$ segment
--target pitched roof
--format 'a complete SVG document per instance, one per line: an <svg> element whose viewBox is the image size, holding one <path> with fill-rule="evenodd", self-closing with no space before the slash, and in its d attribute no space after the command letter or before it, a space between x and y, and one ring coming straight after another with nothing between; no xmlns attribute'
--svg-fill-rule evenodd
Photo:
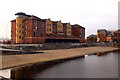
<svg viewBox="0 0 120 80"><path fill-rule="evenodd" d="M40 18L36 16L32 15L27 15L29 16L25 16L23 21L32 19L33 20L40 20Z"/></svg>
<svg viewBox="0 0 120 80"><path fill-rule="evenodd" d="M72 28L79 27L83 28L86 29L78 24L75 24L70 26L74 27Z"/></svg>
<svg viewBox="0 0 120 80"><path fill-rule="evenodd" d="M52 21L52 23L57 23L59 21Z"/></svg>
<svg viewBox="0 0 120 80"><path fill-rule="evenodd" d="M97 31L99 32L100 31L108 31L105 29L98 29Z"/></svg>
<svg viewBox="0 0 120 80"><path fill-rule="evenodd" d="M19 12L14 15L26 15L26 14L22 12Z"/></svg>
<svg viewBox="0 0 120 80"><path fill-rule="evenodd" d="M114 31L114 33L120 33L120 29L116 30L118 31Z"/></svg>
<svg viewBox="0 0 120 80"><path fill-rule="evenodd" d="M41 19L39 20L45 22L47 19Z"/></svg>
<svg viewBox="0 0 120 80"><path fill-rule="evenodd" d="M63 23L63 25L67 25L69 23Z"/></svg>
<svg viewBox="0 0 120 80"><path fill-rule="evenodd" d="M87 37L97 37L97 35L92 34Z"/></svg>

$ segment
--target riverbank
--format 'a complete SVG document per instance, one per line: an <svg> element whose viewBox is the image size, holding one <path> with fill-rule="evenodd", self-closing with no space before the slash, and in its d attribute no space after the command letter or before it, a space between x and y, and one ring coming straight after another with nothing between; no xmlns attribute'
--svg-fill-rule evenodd
<svg viewBox="0 0 120 80"><path fill-rule="evenodd" d="M92 54L97 52L101 52L112 51L117 49L119 48L109 47L88 47L84 48L80 48L68 49L52 50L42 50L36 52L41 52L41 51L44 53L42 54L29 54L13 55L6 55L2 56L2 69L4 69L16 67L28 65L37 63L41 63L49 61L59 60L62 59L73 58L79 56L87 55Z"/></svg>

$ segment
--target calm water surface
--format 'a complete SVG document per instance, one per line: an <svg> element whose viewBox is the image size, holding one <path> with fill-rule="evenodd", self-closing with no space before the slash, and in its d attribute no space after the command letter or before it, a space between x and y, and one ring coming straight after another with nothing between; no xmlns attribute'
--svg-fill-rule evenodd
<svg viewBox="0 0 120 80"><path fill-rule="evenodd" d="M34 79L37 78L118 78L118 53L116 53L110 52L112 53L108 53L105 55L100 56L94 55L85 56L85 58L78 58L73 60L67 61L63 63L57 64L49 68L44 70L45 71L39 72L40 73L34 75Z"/></svg>

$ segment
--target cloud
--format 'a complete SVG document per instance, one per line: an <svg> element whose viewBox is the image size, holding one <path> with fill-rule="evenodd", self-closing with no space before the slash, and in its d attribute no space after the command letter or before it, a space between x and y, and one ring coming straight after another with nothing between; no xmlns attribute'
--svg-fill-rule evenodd
<svg viewBox="0 0 120 80"><path fill-rule="evenodd" d="M14 14L18 12L24 12L28 14L35 15L41 18L50 18L53 20L62 20L62 22L71 22L71 24L79 24L85 27L86 29L86 33L87 35L92 33L96 33L96 30L99 28L105 28L112 29L117 27L118 9L118 1L120 0L29 0L31 1L25 0L2 0L0 3L0 8L1 12L0 19L0 36L5 36L5 32L1 31L3 30L6 31L2 28L5 27L7 25L9 25L9 36L11 32L10 29L10 21L16 18ZM94 30L92 29L90 28L94 28Z"/></svg>

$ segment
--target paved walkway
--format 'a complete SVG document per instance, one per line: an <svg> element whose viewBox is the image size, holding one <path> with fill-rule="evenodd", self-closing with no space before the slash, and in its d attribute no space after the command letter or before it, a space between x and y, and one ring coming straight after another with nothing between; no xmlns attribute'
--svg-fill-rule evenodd
<svg viewBox="0 0 120 80"><path fill-rule="evenodd" d="M14 55L6 55L2 56L2 69L14 67L22 65L23 66L29 64L31 64L39 62L50 61L58 59L62 59L71 57L75 57L83 55L90 54L94 53L99 52L109 51L117 49L118 48L108 47L87 47L85 48L79 48L69 49L53 50L42 50L44 53L40 54L30 54ZM41 50L39 51L41 52Z"/></svg>

